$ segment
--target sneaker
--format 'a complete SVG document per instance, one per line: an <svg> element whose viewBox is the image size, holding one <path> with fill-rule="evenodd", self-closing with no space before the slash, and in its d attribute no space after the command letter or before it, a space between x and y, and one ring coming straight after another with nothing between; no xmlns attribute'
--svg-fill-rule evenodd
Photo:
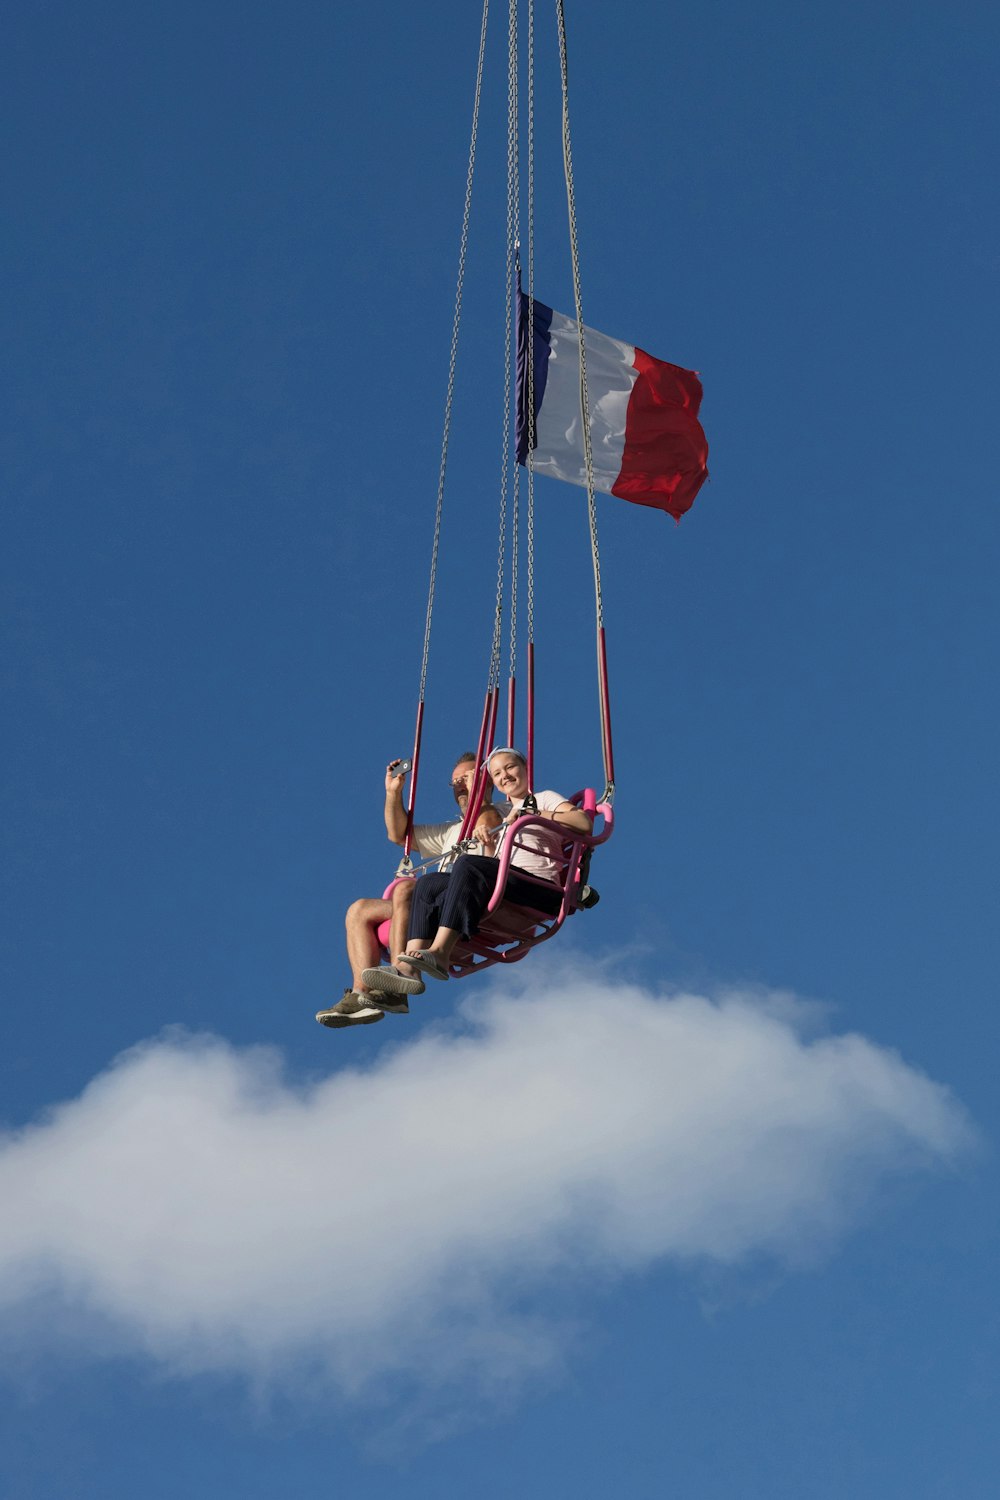
<svg viewBox="0 0 1000 1500"><path fill-rule="evenodd" d="M340 1002L333 1006L316 1013L316 1020L321 1024L333 1029L359 1024L371 1024L383 1019L383 1011L374 1002L373 997L360 994L348 988Z"/></svg>
<svg viewBox="0 0 1000 1500"><path fill-rule="evenodd" d="M393 999L403 996L421 994L425 989L424 981L418 977L404 977L393 964L376 968L362 970L362 980L368 990Z"/></svg>
<svg viewBox="0 0 1000 1500"><path fill-rule="evenodd" d="M409 1014L409 1006L407 996L403 994L396 994L373 989L362 998L367 999L386 1014L403 1015Z"/></svg>

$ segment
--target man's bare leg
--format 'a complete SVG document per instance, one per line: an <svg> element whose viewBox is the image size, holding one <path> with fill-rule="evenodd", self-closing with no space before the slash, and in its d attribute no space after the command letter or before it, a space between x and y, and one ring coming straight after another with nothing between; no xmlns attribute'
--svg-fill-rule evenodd
<svg viewBox="0 0 1000 1500"><path fill-rule="evenodd" d="M391 901L378 898L362 898L351 904L346 915L346 946L352 973L352 988L360 994L368 993L361 977L363 970L376 967L379 963L380 949L377 937L378 924L393 917L394 906Z"/></svg>
<svg viewBox="0 0 1000 1500"><path fill-rule="evenodd" d="M372 962L359 973L356 971L355 985L361 992L377 996L377 1002L385 1008L406 1013L405 995L423 992L424 982L417 976L407 976L400 980L399 971L393 966L391 955L389 965L378 967L378 953L373 950ZM405 943L416 880L406 879L393 887L390 900L384 904L390 913L390 955ZM359 902L356 906L363 908L371 903ZM400 1004L385 1004L390 1000L397 1000Z"/></svg>

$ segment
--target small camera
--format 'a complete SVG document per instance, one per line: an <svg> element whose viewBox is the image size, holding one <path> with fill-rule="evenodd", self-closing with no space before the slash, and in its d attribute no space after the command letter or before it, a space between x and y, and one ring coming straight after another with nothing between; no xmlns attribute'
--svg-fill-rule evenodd
<svg viewBox="0 0 1000 1500"><path fill-rule="evenodd" d="M404 775L412 769L412 760L408 758L404 758L390 763L387 769L394 776L400 776Z"/></svg>

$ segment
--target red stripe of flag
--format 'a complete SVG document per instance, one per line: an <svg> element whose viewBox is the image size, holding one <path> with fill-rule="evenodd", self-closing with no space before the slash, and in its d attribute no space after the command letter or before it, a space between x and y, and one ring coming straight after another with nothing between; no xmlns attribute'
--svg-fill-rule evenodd
<svg viewBox="0 0 1000 1500"><path fill-rule="evenodd" d="M656 359L636 347L634 363L638 375L627 406L625 442L621 469L611 493L627 500L665 510L678 520L691 506L707 475L708 443L698 418L703 386L694 372Z"/></svg>

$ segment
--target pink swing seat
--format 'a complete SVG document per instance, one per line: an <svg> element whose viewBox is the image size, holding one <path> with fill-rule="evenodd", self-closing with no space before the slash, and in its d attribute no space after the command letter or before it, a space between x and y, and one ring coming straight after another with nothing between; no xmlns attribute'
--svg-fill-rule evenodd
<svg viewBox="0 0 1000 1500"><path fill-rule="evenodd" d="M522 833L534 826L543 826L551 832L552 822L530 813L517 819L503 843L494 891L477 933L456 945L448 973L456 979L497 963L512 963L521 960L533 947L557 934L566 919L578 909L585 884L581 879L581 864L586 853L607 841L613 831L614 815L610 803L597 801L595 789L588 788L567 799L601 822L600 831L587 834L568 832L563 844L564 867L559 882L538 880L519 869L516 873L547 891L556 886L563 897L556 915L505 901L504 894L513 853L522 845ZM378 940L387 958L391 923L385 919L377 929ZM397 876L384 891L384 899L391 899L392 891L402 881L413 876Z"/></svg>

